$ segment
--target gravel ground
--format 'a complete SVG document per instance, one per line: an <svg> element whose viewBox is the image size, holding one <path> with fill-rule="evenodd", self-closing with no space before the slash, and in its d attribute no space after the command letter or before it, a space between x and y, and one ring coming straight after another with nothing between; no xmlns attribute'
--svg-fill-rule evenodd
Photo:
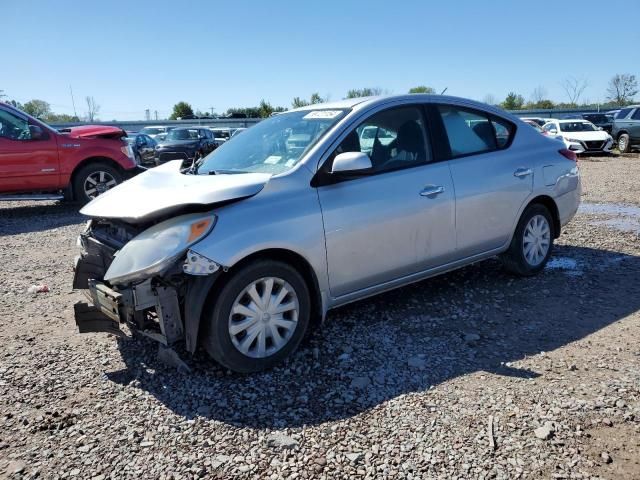
<svg viewBox="0 0 640 480"><path fill-rule="evenodd" d="M260 375L242 376L225 372L202 354L188 361L193 373L183 374L157 361L155 343L144 339L118 341L106 334L78 335L73 322L72 306L82 295L71 290L71 264L76 253L75 240L84 222L72 206L40 203L4 203L0 208L0 478L188 479L197 478L501 478L640 478L640 212L628 207L640 207L640 155L581 159L586 204L559 240L551 263L542 275L525 280L506 275L495 260L482 263L336 310L286 365ZM47 283L49 293L28 294L29 285ZM627 207L596 204L623 201Z"/></svg>

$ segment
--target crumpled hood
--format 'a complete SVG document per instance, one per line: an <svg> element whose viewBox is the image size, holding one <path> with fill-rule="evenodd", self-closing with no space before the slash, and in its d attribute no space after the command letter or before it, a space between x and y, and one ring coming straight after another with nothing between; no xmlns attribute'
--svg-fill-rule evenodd
<svg viewBox="0 0 640 480"><path fill-rule="evenodd" d="M262 190L270 178L271 174L257 173L206 175L187 175L180 173L181 160L176 160L146 171L99 196L81 209L81 213L90 217L120 219L130 223L138 223L151 220L155 217L168 214L188 206L205 206L253 196Z"/></svg>
<svg viewBox="0 0 640 480"><path fill-rule="evenodd" d="M119 138L127 136L126 132L120 128L111 126L99 125L86 125L82 126L72 127L58 130L72 138L89 138L93 137L110 138Z"/></svg>

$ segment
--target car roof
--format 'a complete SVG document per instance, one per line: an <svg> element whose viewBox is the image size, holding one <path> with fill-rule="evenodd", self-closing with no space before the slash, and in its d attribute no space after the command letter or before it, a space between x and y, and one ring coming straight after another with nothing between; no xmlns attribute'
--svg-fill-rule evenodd
<svg viewBox="0 0 640 480"><path fill-rule="evenodd" d="M323 103L310 105L291 110L288 112L295 111L320 110L335 109L363 109L379 105L383 105L397 101L410 100L416 103L445 103L461 105L493 113L503 117L515 119L516 117L502 109L476 101L465 98L452 96L432 94L404 94L402 95L387 95L381 96L361 97L350 99L344 99L340 101Z"/></svg>

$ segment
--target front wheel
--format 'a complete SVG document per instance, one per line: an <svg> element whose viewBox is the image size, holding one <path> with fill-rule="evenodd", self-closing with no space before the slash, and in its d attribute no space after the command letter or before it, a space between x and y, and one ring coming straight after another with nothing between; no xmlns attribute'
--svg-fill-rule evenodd
<svg viewBox="0 0 640 480"><path fill-rule="evenodd" d="M94 162L84 166L77 173L74 177L74 192L76 200L84 204L92 200L101 194L123 182L122 174L115 168L102 162Z"/></svg>
<svg viewBox="0 0 640 480"><path fill-rule="evenodd" d="M629 150L629 135L627 134L621 134L618 138L617 142L620 153L627 153Z"/></svg>
<svg viewBox="0 0 640 480"><path fill-rule="evenodd" d="M296 349L304 337L310 318L310 296L308 288L303 278L294 268L282 262L262 260L247 265L231 275L203 319L206 324L206 332L204 346L211 357L226 368L239 373L255 372L270 368L282 361Z"/></svg>
<svg viewBox="0 0 640 480"><path fill-rule="evenodd" d="M534 204L527 207L521 217L508 250L500 257L506 269L511 272L523 276L530 276L542 271L551 255L554 237L553 224L550 212L544 205Z"/></svg>

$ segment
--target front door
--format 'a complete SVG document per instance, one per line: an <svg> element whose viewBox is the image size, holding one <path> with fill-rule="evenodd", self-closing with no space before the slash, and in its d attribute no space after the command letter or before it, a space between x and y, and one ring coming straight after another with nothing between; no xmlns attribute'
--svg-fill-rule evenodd
<svg viewBox="0 0 640 480"><path fill-rule="evenodd" d="M337 179L334 183L318 187L325 231L328 267L331 295L338 297L425 270L433 266L447 262L453 256L455 248L455 199L448 162L434 162L427 140L424 118L420 107L412 106L385 110L373 115L348 134L322 168L329 172L334 154L350 151L360 151L369 154L373 167L372 171L362 177Z"/></svg>
<svg viewBox="0 0 640 480"><path fill-rule="evenodd" d="M59 188L59 167L56 137L45 128L41 127L42 133L40 138L33 138L28 118L20 116L11 111L0 108L0 193L7 193L24 191L55 190Z"/></svg>

